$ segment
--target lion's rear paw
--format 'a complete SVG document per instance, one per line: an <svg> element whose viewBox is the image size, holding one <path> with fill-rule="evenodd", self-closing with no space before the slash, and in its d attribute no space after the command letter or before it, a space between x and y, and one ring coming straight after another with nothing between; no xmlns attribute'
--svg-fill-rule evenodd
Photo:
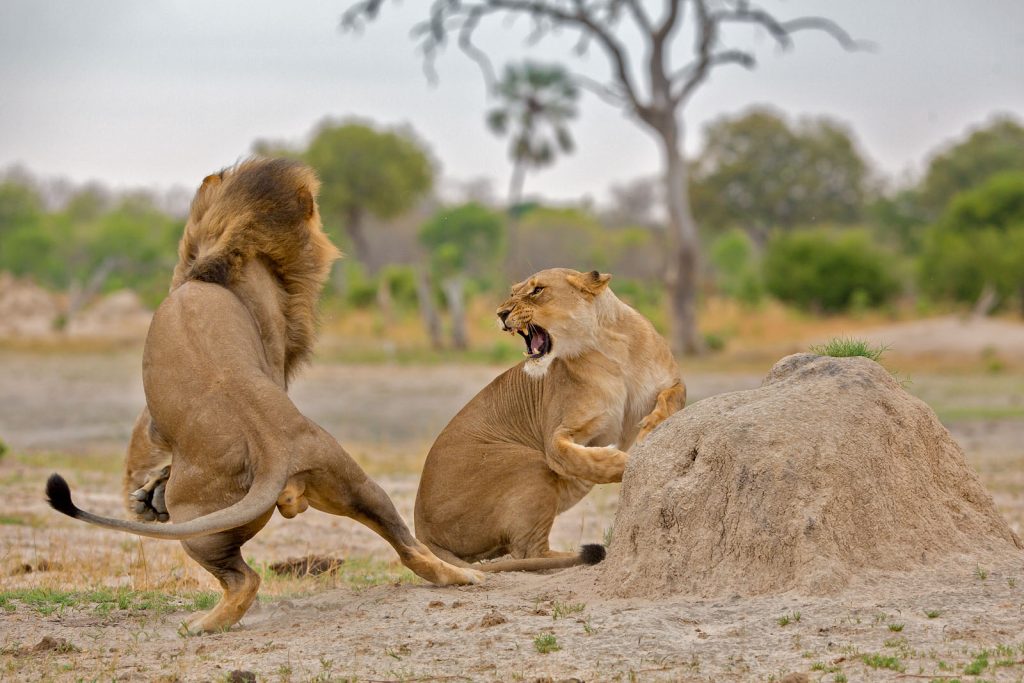
<svg viewBox="0 0 1024 683"><path fill-rule="evenodd" d="M437 586L460 585L475 585L483 583L485 579L484 573L474 569L459 567L440 560L425 574L420 575Z"/></svg>

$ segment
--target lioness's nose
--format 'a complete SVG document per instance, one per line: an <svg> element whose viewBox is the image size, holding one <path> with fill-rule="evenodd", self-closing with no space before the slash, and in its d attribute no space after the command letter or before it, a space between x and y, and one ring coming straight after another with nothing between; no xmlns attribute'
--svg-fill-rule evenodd
<svg viewBox="0 0 1024 683"><path fill-rule="evenodd" d="M503 327L507 328L506 318L511 314L511 309L498 309L497 314L502 323Z"/></svg>

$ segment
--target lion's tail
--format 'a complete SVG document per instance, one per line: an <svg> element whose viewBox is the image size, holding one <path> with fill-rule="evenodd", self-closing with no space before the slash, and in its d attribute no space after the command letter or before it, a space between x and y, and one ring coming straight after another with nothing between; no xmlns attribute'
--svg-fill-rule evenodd
<svg viewBox="0 0 1024 683"><path fill-rule="evenodd" d="M73 518L102 527L153 538L177 540L216 533L240 527L256 519L273 507L286 484L289 476L285 462L283 467L258 478L242 499L228 507L180 524L150 524L100 516L78 508L73 502L68 484L63 477L55 473L50 476L46 485L47 500L54 509Z"/></svg>

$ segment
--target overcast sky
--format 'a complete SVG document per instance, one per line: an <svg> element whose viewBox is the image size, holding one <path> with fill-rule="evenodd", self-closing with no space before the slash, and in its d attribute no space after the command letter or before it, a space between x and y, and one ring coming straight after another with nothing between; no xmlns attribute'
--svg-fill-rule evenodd
<svg viewBox="0 0 1024 683"><path fill-rule="evenodd" d="M482 119L487 103L479 71L457 50L451 50L438 62L439 86L428 86L407 30L426 13L427 0L390 3L361 36L338 32L338 19L350 0L220 0L212 1L130 0L0 0L0 168L17 162L43 176L65 176L77 181L98 179L120 186L194 186L204 175L245 155L256 137L302 141L315 122L325 117L363 116L383 124L410 124L429 145L448 179L464 180L487 175L503 195L510 171L504 142L489 134ZM755 46L761 64L751 73L730 65L717 71L687 109L690 151L698 148L701 123L756 103L769 103L793 115L832 115L852 125L864 154L891 176L918 171L929 151L998 111L1024 115L1024 0L763 0L781 19L810 12L834 18L855 36L878 43L876 53L846 53L822 35L798 34L794 51L780 54L766 37L745 29L729 35L735 45ZM587 95L574 130L578 153L527 179L527 191L557 199L603 198L610 184L658 172L658 149L643 131L605 103ZM524 47L525 21L507 27L498 21L480 35L499 63L528 54L571 61L572 35L550 38L537 49ZM596 51L575 66L596 76L607 72L603 56Z"/></svg>

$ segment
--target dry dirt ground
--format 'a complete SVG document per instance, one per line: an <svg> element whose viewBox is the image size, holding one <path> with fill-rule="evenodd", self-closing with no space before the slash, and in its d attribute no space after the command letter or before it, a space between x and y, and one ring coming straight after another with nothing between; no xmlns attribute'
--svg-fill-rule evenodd
<svg viewBox="0 0 1024 683"><path fill-rule="evenodd" d="M10 449L0 462L0 680L43 680L496 681L525 680L780 681L793 672L811 681L928 680L1023 680L1024 676L1024 561L1010 566L982 566L955 559L927 575L865 577L844 593L827 599L788 595L711 601L685 597L657 601L605 599L593 589L594 567L547 575L495 575L477 587L435 589L402 570L384 542L352 521L310 511L291 521L276 517L243 551L264 577L261 599L236 629L204 637L180 637L176 628L193 611L211 606L216 584L172 542L139 539L89 527L56 515L42 501L43 481L54 469L66 474L83 508L120 515L120 461L133 419L142 403L138 348L112 353L36 353L0 349L0 436ZM433 435L501 368L481 366L357 366L314 363L292 391L299 408L330 430L388 491L410 521L418 470ZM1016 533L1024 532L1024 378L994 366L992 374L911 375L907 388L930 403L951 429ZM615 515L617 487L600 487L557 522L552 546L566 548L607 538ZM761 374L685 372L692 400L760 384ZM345 559L337 573L315 577L281 577L266 568L274 562L313 553Z"/></svg>

